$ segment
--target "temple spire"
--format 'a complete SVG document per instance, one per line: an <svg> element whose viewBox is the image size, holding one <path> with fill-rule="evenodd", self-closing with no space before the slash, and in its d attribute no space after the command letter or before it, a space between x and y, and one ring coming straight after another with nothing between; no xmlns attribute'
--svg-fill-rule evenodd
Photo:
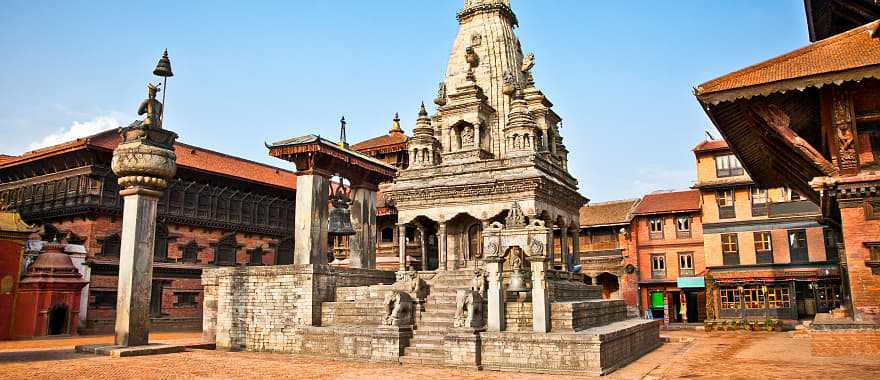
<svg viewBox="0 0 880 380"><path fill-rule="evenodd" d="M340 137L339 146L343 147L343 148L347 149L349 148L349 144L347 143L346 132L346 125L347 123L344 116L340 118Z"/></svg>
<svg viewBox="0 0 880 380"><path fill-rule="evenodd" d="M400 125L400 121L399 116L397 112L395 112L391 129L389 130L389 134L404 133L403 130Z"/></svg>

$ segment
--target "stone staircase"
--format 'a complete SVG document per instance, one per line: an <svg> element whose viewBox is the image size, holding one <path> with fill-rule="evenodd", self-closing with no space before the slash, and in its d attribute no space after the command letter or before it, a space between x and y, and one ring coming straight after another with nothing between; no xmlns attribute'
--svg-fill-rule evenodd
<svg viewBox="0 0 880 380"><path fill-rule="evenodd" d="M378 285L351 287L341 287L336 289L336 302L322 302L321 326L369 326L373 327L381 325L385 313L384 306L384 297L393 290L393 285Z"/></svg>
<svg viewBox="0 0 880 380"><path fill-rule="evenodd" d="M408 364L419 364L442 365L444 361L443 342L444 337L453 327L453 320L455 313L457 291L470 289L472 285L473 270L458 270L440 273L429 283L429 292L424 305L424 310L416 323L415 329L409 346L405 348L401 361Z"/></svg>

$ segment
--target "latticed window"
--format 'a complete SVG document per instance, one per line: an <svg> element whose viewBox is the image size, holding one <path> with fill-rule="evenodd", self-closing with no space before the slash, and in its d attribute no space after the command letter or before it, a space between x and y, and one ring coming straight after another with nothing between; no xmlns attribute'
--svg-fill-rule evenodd
<svg viewBox="0 0 880 380"><path fill-rule="evenodd" d="M248 251L249 259L249 265L262 265L262 259L265 253L261 246L256 248Z"/></svg>
<svg viewBox="0 0 880 380"><path fill-rule="evenodd" d="M194 263L198 263L198 254L201 248L194 240L191 241L181 248L182 254L181 261L185 262Z"/></svg>
<svg viewBox="0 0 880 380"><path fill-rule="evenodd" d="M738 289L725 288L723 289L719 289L720 307L724 309L740 309L740 299Z"/></svg>
<svg viewBox="0 0 880 380"><path fill-rule="evenodd" d="M759 264L773 263L772 245L771 238L772 237L771 232L767 231L753 232L756 255L756 262Z"/></svg>
<svg viewBox="0 0 880 380"><path fill-rule="evenodd" d="M764 308L764 295L762 289L755 287L747 287L742 289L742 299L744 308L749 309L759 309Z"/></svg>
<svg viewBox="0 0 880 380"><path fill-rule="evenodd" d="M236 254L238 247L234 234L227 234L218 242L215 248L215 265L222 265L231 266L236 264Z"/></svg>
<svg viewBox="0 0 880 380"><path fill-rule="evenodd" d="M676 219L676 232L677 238L691 238L691 216L677 216Z"/></svg>
<svg viewBox="0 0 880 380"><path fill-rule="evenodd" d="M174 305L174 306L179 307L193 307L197 306L197 302L198 294L197 292L175 292L174 294L176 299Z"/></svg>
<svg viewBox="0 0 880 380"><path fill-rule="evenodd" d="M730 234L722 234L721 239L723 263L725 265L739 265L739 257L738 242L737 235L734 233Z"/></svg>
<svg viewBox="0 0 880 380"><path fill-rule="evenodd" d="M163 225L158 225L156 229L154 249L154 261L159 261L159 262L167 260L169 240L169 235L167 227Z"/></svg>
<svg viewBox="0 0 880 380"><path fill-rule="evenodd" d="M720 190L716 192L716 198L719 211L719 218L723 219L736 218L735 207L735 193L733 189L728 189L726 190Z"/></svg>
<svg viewBox="0 0 880 380"><path fill-rule="evenodd" d="M772 309L789 308L791 307L790 296L788 287L768 287L767 295L767 299L768 307Z"/></svg>
<svg viewBox="0 0 880 380"><path fill-rule="evenodd" d="M732 154L715 156L716 174L718 178L743 175L744 171L738 158Z"/></svg>
<svg viewBox="0 0 880 380"><path fill-rule="evenodd" d="M112 234L101 241L101 256L118 258L120 254L121 242L120 238L118 234Z"/></svg>

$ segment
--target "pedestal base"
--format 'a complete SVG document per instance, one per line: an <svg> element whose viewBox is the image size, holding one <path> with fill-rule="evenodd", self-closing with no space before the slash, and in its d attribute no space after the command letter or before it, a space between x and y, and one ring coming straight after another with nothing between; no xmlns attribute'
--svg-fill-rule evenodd
<svg viewBox="0 0 880 380"><path fill-rule="evenodd" d="M388 362L398 362L403 353L404 347L408 346L413 336L413 330L411 326L381 326L376 329L372 339L371 361Z"/></svg>
<svg viewBox="0 0 880 380"><path fill-rule="evenodd" d="M114 357L127 357L166 354L182 352L188 349L207 349L211 350L215 349L215 343L206 343L178 344L166 344L158 343L139 346L129 346L129 347L110 344L103 344L83 345L75 346L75 352L93 354Z"/></svg>
<svg viewBox="0 0 880 380"><path fill-rule="evenodd" d="M478 370L482 370L481 361L481 344L480 333L483 329L465 328L459 328L444 336L443 344L443 348L445 359L445 364L453 367L466 368Z"/></svg>

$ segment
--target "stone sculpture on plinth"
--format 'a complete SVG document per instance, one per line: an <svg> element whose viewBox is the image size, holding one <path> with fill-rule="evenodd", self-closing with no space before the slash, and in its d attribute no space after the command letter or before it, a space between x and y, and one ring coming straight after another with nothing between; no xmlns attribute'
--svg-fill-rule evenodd
<svg viewBox="0 0 880 380"><path fill-rule="evenodd" d="M168 183L176 174L176 157L173 146L178 135L162 128L163 106L156 98L156 93L160 90L158 85L148 84L148 98L141 103L137 114L146 116L119 130L121 142L114 151L111 166L118 179L124 203L123 208L115 334L115 344L119 346L139 346L148 344L150 303L156 220L157 203ZM157 67L156 74L167 77L172 75L166 55L160 63L161 71Z"/></svg>

